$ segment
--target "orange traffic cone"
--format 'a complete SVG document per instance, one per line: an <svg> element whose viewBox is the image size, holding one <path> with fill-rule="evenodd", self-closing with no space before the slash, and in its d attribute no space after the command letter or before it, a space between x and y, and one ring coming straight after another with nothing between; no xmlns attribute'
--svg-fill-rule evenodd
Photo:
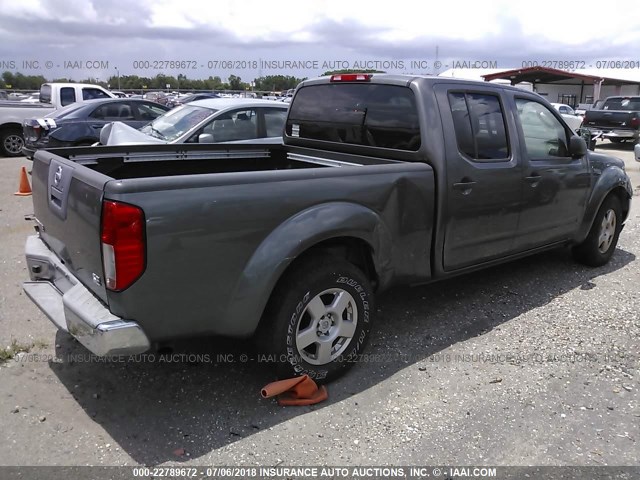
<svg viewBox="0 0 640 480"><path fill-rule="evenodd" d="M261 392L263 398L269 398L277 395L278 404L282 406L301 405L310 405L318 403L328 398L328 393L325 386L318 387L314 380L307 375L304 375L299 377L273 382L265 386Z"/></svg>
<svg viewBox="0 0 640 480"><path fill-rule="evenodd" d="M28 196L32 194L32 190L29 182L27 174L26 167L23 166L21 170L20 178L19 191L13 194L19 196Z"/></svg>

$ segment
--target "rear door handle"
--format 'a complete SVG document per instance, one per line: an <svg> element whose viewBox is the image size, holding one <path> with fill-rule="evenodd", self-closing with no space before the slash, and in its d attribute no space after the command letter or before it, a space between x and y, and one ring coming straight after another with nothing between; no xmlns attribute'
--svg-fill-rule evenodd
<svg viewBox="0 0 640 480"><path fill-rule="evenodd" d="M453 189L455 190L459 190L465 195L469 194L474 186L476 185L476 181L461 181L463 182L458 182L453 184Z"/></svg>
<svg viewBox="0 0 640 480"><path fill-rule="evenodd" d="M529 183L534 187L538 185L542 178L541 176L534 172L532 175L525 177L525 180Z"/></svg>

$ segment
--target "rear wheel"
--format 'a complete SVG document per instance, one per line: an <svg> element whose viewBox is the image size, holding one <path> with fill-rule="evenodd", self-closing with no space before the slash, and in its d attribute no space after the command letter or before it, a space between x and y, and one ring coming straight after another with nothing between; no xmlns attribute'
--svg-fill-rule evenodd
<svg viewBox="0 0 640 480"><path fill-rule="evenodd" d="M22 132L17 128L8 128L0 131L0 153L5 156L11 157L23 156L22 150L24 143Z"/></svg>
<svg viewBox="0 0 640 480"><path fill-rule="evenodd" d="M573 252L574 258L580 262L593 267L601 266L605 264L609 261L615 250L620 232L622 227L622 211L619 199L614 195L609 195L605 200L598 211L588 235L584 242L573 248Z"/></svg>
<svg viewBox="0 0 640 480"><path fill-rule="evenodd" d="M304 260L294 267L278 285L268 305L256 339L271 353L276 365L277 372L280 377L300 376L306 374L320 383L336 378L352 366L366 346L373 321L373 292L368 278L355 266L345 260L322 256Z"/></svg>

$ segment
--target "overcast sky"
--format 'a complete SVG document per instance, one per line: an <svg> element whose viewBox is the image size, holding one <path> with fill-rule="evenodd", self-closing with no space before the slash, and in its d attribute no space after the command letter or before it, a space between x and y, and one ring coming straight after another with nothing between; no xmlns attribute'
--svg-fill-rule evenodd
<svg viewBox="0 0 640 480"><path fill-rule="evenodd" d="M282 74L313 78L328 69L358 66L378 66L391 73L434 73L437 59L440 72L458 62L484 61L480 66L495 66L506 69L523 66L524 61L576 60L578 66L596 68L595 62L620 59L635 62L635 71L640 73L640 1L581 1L565 2L540 0L527 2L508 1L394 1L326 0L286 2L243 1L153 0L0 0L0 71L9 70L30 74L41 74L48 78L63 76L79 79L93 76L104 80L118 70L121 75L185 74L190 78L205 78L217 74L224 79L233 74L248 82L259 75ZM305 62L301 68L272 67L267 63L275 60ZM191 68L171 69L164 61L182 61Z"/></svg>

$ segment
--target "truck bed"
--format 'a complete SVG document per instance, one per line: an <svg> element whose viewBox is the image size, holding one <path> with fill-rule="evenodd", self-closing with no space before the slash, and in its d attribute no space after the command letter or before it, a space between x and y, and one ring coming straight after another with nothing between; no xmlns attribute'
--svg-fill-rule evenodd
<svg viewBox="0 0 640 480"><path fill-rule="evenodd" d="M345 236L359 238L380 249L381 261L379 284L384 287L392 281L414 283L430 276L429 258L434 192L433 168L426 164L282 145L216 144L212 145L145 145L110 147L82 147L36 151L32 176L34 209L41 240L75 278L117 316L138 322L153 342L164 338L213 333L243 336L251 333L276 279L296 255L325 238ZM118 202L138 207L144 212L146 264L143 275L123 292L106 289L101 252L101 212L105 201ZM52 283L62 292L66 291L62 273ZM180 301L158 302L157 298L173 298L178 287ZM238 305L257 311L236 311ZM175 323L189 310L189 318ZM270 275L253 273L256 268ZM239 295L244 301L232 300Z"/></svg>
<svg viewBox="0 0 640 480"><path fill-rule="evenodd" d="M48 151L117 180L207 174L246 172L335 167L398 163L394 161L378 158L349 155L346 162L344 154L280 146L259 146L234 144L232 148L219 144L217 145L192 145L186 152L183 145L157 145L150 152L148 146L135 146L123 151L123 147L84 147L52 149Z"/></svg>

